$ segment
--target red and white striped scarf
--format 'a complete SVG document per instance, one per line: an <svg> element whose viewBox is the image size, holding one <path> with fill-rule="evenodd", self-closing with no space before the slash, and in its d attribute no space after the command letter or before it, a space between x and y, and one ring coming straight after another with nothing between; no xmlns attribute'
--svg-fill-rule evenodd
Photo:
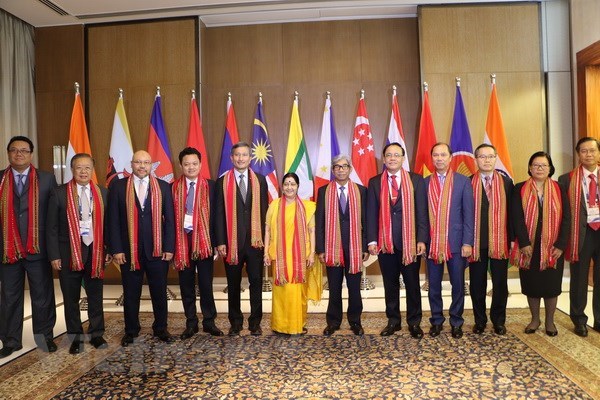
<svg viewBox="0 0 600 400"><path fill-rule="evenodd" d="M93 210L92 215L93 235L91 271L91 278L103 279L104 275L104 213L105 211L104 204L99 187L94 183L90 181L90 189L93 200ZM78 208L79 202L78 186L73 178L67 185L66 190L67 194L66 203L67 221L69 229L69 237L71 252L71 263L70 267L72 271L80 271L84 269L84 262L82 259L81 241L79 221L80 221Z"/></svg>
<svg viewBox="0 0 600 400"><path fill-rule="evenodd" d="M408 265L416 261L416 233L415 210L414 188L408 172L402 169L398 173L400 176L401 181L399 190L402 203L402 242L403 264ZM379 231L378 242L381 253L390 254L394 253L392 234L391 200L389 188L389 180L390 176L387 170L381 174L380 189Z"/></svg>
<svg viewBox="0 0 600 400"><path fill-rule="evenodd" d="M548 268L556 268L557 259L553 258L552 253L552 248L558 237L562 218L562 202L560 188L558 183L548 178L544 183L542 211L543 219L542 223L540 269L542 271ZM534 246L539 214L539 202L535 182L532 177L523 184L520 192L526 227L531 245ZM518 239L515 239L511 252L510 263L528 271L530 267L531 258L526 256L519 251Z"/></svg>
<svg viewBox="0 0 600 400"><path fill-rule="evenodd" d="M303 201L296 195L295 203L294 230L293 239L291 245L286 242L286 198L275 199L279 202L273 206L278 207L272 217L277 218L276 224L277 230L277 248L275 264L275 285L279 286L288 283L304 283L306 275L306 265L307 255L306 246L308 234L306 211ZM290 280L286 265L288 247L292 250L292 276Z"/></svg>
<svg viewBox="0 0 600 400"><path fill-rule="evenodd" d="M344 258L341 240L340 218L339 203L337 191L337 184L331 181L327 186L325 193L325 264L329 267L337 267L346 265ZM362 262L362 242L361 238L362 226L362 201L358 185L353 182L349 181L347 186L348 190L348 206L350 230L350 237L349 250L350 260L348 260L349 270L352 275L361 272Z"/></svg>
<svg viewBox="0 0 600 400"><path fill-rule="evenodd" d="M31 164L28 177L29 184L28 199L28 217L27 240L24 247L19 233L17 220L15 216L14 195L14 174L10 166L5 169L0 185L0 218L2 229L3 239L3 254L2 263L9 264L14 263L30 254L36 254L40 253L39 236L39 181L37 170Z"/></svg>
<svg viewBox="0 0 600 400"><path fill-rule="evenodd" d="M507 228L507 200L502 177L499 172L493 170L493 177L491 183L488 213L489 230L488 243L488 254L490 258L499 259L506 259L509 255L509 249ZM472 257L470 257L469 262L480 261L481 231L480 233L482 198L485 194L483 187L484 183L480 171L477 171L472 178L471 183L473 188L475 216L474 223L474 244Z"/></svg>
<svg viewBox="0 0 600 400"><path fill-rule="evenodd" d="M226 222L227 240L228 244L227 249L226 262L231 265L238 265L238 252L237 227L238 223L237 218L237 184L233 168L225 174L223 181L223 189L225 205ZM261 223L260 186L256 174L250 169L248 169L248 178L250 189L252 194L251 215L251 246L255 248L261 248L264 246L261 232Z"/></svg>
<svg viewBox="0 0 600 400"><path fill-rule="evenodd" d="M570 183L568 189L568 195L571 213L571 229L565 257L569 262L579 262L579 248L580 238L579 234L580 214L580 208L585 206L582 202L582 182L584 177L583 166L579 166L579 167L571 171L569 175Z"/></svg>
<svg viewBox="0 0 600 400"><path fill-rule="evenodd" d="M212 255L212 248L210 236L210 207L208 181L200 176L198 176L195 194L193 220L193 228L191 236L191 253L189 255L187 235L184 228L184 219L186 211L186 203L188 188L185 176L182 176L174 182L172 187L175 219L176 249L174 257L174 265L177 270L182 270L190 267L190 260L206 259Z"/></svg>
<svg viewBox="0 0 600 400"><path fill-rule="evenodd" d="M448 170L446 175L444 187L442 189L438 175L435 171L430 178L428 189L428 209L429 213L431 241L429 257L439 264L452 258L448 237L450 209L452 194L454 175L453 170Z"/></svg>
<svg viewBox="0 0 600 400"><path fill-rule="evenodd" d="M127 177L126 199L127 221L131 258L131 271L140 270L140 265L138 255L138 242L139 238L138 225L138 209L136 206L136 192L134 186L134 175ZM163 207L160 187L156 177L149 175L149 185L151 201L152 230L153 240L153 248L152 257L160 257L162 254L162 209Z"/></svg>

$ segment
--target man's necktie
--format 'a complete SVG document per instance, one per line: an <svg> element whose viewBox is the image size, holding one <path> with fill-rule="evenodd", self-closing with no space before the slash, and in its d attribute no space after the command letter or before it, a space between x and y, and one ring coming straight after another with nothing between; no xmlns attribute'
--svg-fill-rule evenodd
<svg viewBox="0 0 600 400"><path fill-rule="evenodd" d="M391 182L391 186L392 190L391 197L392 204L395 204L397 200L399 193L398 183L397 182L396 175L391 175L390 178Z"/></svg>
<svg viewBox="0 0 600 400"><path fill-rule="evenodd" d="M596 174L589 174L590 181L589 186L589 194L588 203L590 207L598 207L597 194L598 187L597 189ZM592 229L596 230L600 229L600 222L591 222L589 224Z"/></svg>
<svg viewBox="0 0 600 400"><path fill-rule="evenodd" d="M142 210L144 209L144 203L146 198L147 190L146 185L144 180L140 180L138 186L137 196Z"/></svg>
<svg viewBox="0 0 600 400"><path fill-rule="evenodd" d="M340 186L340 194L339 199L341 210L345 213L347 205L347 198L345 194L345 188L344 186Z"/></svg>
<svg viewBox="0 0 600 400"><path fill-rule="evenodd" d="M440 186L443 187L444 185L445 179L445 175L438 175L440 183Z"/></svg>
<svg viewBox="0 0 600 400"><path fill-rule="evenodd" d="M491 200L491 177L489 176L485 176L484 179L484 187L486 195L489 201L490 198Z"/></svg>
<svg viewBox="0 0 600 400"><path fill-rule="evenodd" d="M239 189L244 203L245 203L247 194L247 189L246 184L244 178L244 174L240 174L239 179Z"/></svg>
<svg viewBox="0 0 600 400"><path fill-rule="evenodd" d="M24 179L25 175L23 174L17 174L17 191L18 195L21 195L23 191L24 187Z"/></svg>
<svg viewBox="0 0 600 400"><path fill-rule="evenodd" d="M87 186L83 186L81 192L81 206L82 210L81 221L90 221L89 230L88 235L82 236L82 240L85 245L88 246L93 242L93 230L90 219L91 213L90 203L90 199L87 193Z"/></svg>
<svg viewBox="0 0 600 400"><path fill-rule="evenodd" d="M189 188L187 194L185 206L186 208L186 214L193 215L193 209L195 194L195 182L190 182Z"/></svg>

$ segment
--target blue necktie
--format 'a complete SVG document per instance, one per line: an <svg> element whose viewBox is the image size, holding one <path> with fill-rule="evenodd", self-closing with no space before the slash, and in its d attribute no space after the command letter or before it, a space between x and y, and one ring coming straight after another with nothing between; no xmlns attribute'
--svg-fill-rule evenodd
<svg viewBox="0 0 600 400"><path fill-rule="evenodd" d="M190 183L186 199L185 208L186 206L186 214L193 215L193 209L195 194L195 187L194 189L195 182L190 182Z"/></svg>
<svg viewBox="0 0 600 400"><path fill-rule="evenodd" d="M345 187L344 186L340 186L340 198L339 196L340 206L343 212L347 211L346 210L347 204L347 198L344 191L345 189Z"/></svg>
<svg viewBox="0 0 600 400"><path fill-rule="evenodd" d="M24 179L25 175L23 174L17 174L17 191L18 195L21 195L23 191L24 187Z"/></svg>

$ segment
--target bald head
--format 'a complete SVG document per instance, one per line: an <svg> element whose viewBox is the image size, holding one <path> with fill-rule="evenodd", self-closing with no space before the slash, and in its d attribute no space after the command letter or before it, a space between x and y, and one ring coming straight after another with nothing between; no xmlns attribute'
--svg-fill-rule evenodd
<svg viewBox="0 0 600 400"><path fill-rule="evenodd" d="M134 175L141 179L145 178L150 174L152 166L152 161L151 157L149 153L143 150L138 150L140 151L135 152L132 158L131 164L132 170Z"/></svg>

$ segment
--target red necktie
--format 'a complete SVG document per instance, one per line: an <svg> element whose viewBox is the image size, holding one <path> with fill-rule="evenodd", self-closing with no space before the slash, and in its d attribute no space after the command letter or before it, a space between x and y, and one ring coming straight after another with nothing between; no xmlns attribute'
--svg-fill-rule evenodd
<svg viewBox="0 0 600 400"><path fill-rule="evenodd" d="M593 173L589 175L590 180L589 187L589 194L588 203L590 207L596 207L598 206L597 197L597 186L596 177ZM600 229L600 222L591 222L589 224L592 229L596 230Z"/></svg>
<svg viewBox="0 0 600 400"><path fill-rule="evenodd" d="M491 198L491 177L489 176L485 176L484 179L485 180L484 187L488 200L492 199Z"/></svg>
<svg viewBox="0 0 600 400"><path fill-rule="evenodd" d="M395 203L398 197L399 191L399 190L395 174L390 176L391 182L392 192L391 196L392 204L396 204Z"/></svg>

